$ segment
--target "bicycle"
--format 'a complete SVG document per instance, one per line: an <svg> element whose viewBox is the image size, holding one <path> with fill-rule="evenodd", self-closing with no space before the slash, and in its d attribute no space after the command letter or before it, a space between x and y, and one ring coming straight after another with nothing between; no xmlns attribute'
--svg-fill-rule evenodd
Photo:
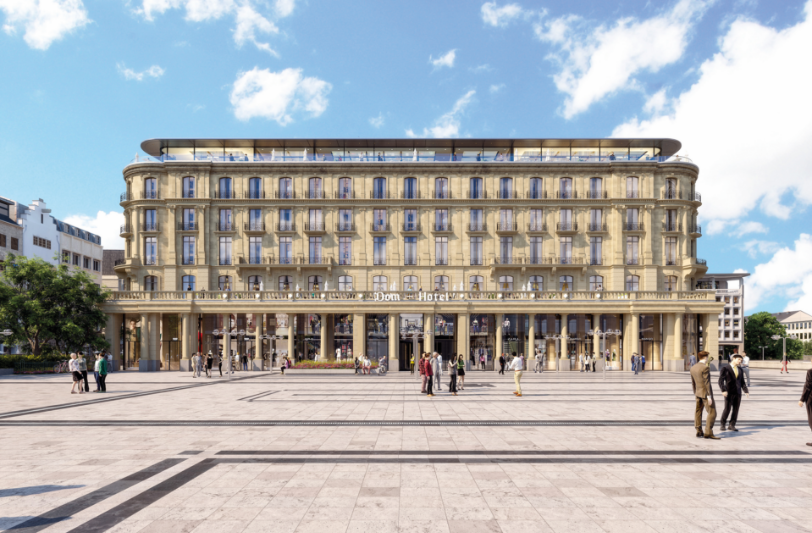
<svg viewBox="0 0 812 533"><path fill-rule="evenodd" d="M64 373L69 371L68 359L63 361L59 362L53 367L54 373Z"/></svg>

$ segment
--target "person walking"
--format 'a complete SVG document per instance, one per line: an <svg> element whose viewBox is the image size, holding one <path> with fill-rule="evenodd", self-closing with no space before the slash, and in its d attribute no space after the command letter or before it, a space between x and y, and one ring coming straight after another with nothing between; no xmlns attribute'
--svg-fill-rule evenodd
<svg viewBox="0 0 812 533"><path fill-rule="evenodd" d="M449 391L452 395L457 396L457 363L456 358L451 358L448 363L449 369L449 376L450 380L449 385Z"/></svg>
<svg viewBox="0 0 812 533"><path fill-rule="evenodd" d="M420 358L418 362L418 371L421 378L422 385L421 389L421 393L426 394L427 392L428 375L426 372L426 353L422 353Z"/></svg>
<svg viewBox="0 0 812 533"><path fill-rule="evenodd" d="M427 396L432 397L434 396L433 391L432 384L433 386L434 366L435 362L433 354L427 359L424 366L427 378L427 386L426 388L427 392Z"/></svg>
<svg viewBox="0 0 812 533"><path fill-rule="evenodd" d="M782 359L781 372L779 373L783 374L785 371L788 375L788 365L789 359L788 361L788 356L785 352Z"/></svg>
<svg viewBox="0 0 812 533"><path fill-rule="evenodd" d="M457 371L457 384L459 390L464 390L465 364L465 359L462 354L458 354L457 363L456 361Z"/></svg>
<svg viewBox="0 0 812 533"><path fill-rule="evenodd" d="M642 365L641 368L642 371L645 371L645 365L646 361L645 356L644 354L640 356L641 364Z"/></svg>
<svg viewBox="0 0 812 533"><path fill-rule="evenodd" d="M415 354L412 354L410 358L410 372L413 376L414 372L415 358Z"/></svg>
<svg viewBox="0 0 812 533"><path fill-rule="evenodd" d="M736 426L741 399L742 390L749 398L749 391L744 379L744 373L738 368L742 361L742 356L735 353L731 357L730 364L722 366L720 373L718 384L725 398L725 405L722 413L721 422L721 431L727 431L727 425L728 417L730 414L730 422L729 427L730 431L737 432Z"/></svg>
<svg viewBox="0 0 812 533"><path fill-rule="evenodd" d="M202 358L199 352L195 352L194 356L192 357L193 377L194 378L200 377L200 375L202 368Z"/></svg>
<svg viewBox="0 0 812 533"><path fill-rule="evenodd" d="M109 372L109 367L107 358L103 355L99 355L98 379L100 386L100 391L97 392L106 393L106 378Z"/></svg>
<svg viewBox="0 0 812 533"><path fill-rule="evenodd" d="M805 403L810 429L812 429L812 369L808 369L806 375L805 382L799 402L799 407L803 407ZM809 442L805 445L812 447L812 442Z"/></svg>
<svg viewBox="0 0 812 533"><path fill-rule="evenodd" d="M636 376L638 373L638 357L636 352L634 352L631 357L631 360L632 370Z"/></svg>
<svg viewBox="0 0 812 533"><path fill-rule="evenodd" d="M284 376L287 365L287 361L285 357L282 357L282 358L279 365L282 376Z"/></svg>
<svg viewBox="0 0 812 533"><path fill-rule="evenodd" d="M220 377L222 377L222 371L223 355L221 351L215 358L216 358L216 362L218 366L219 374L220 372Z"/></svg>
<svg viewBox="0 0 812 533"><path fill-rule="evenodd" d="M442 355L436 352L435 351L435 356L437 360L437 370L435 373L435 377L434 382L437 391L441 391L441 384L443 368L443 362Z"/></svg>
<svg viewBox="0 0 812 533"><path fill-rule="evenodd" d="M518 397L522 397L522 392L520 383L523 373L523 357L514 357L510 364L509 369L514 371L514 379L516 387L514 394Z"/></svg>
<svg viewBox="0 0 812 533"><path fill-rule="evenodd" d="M500 369L498 373L504 375L505 366L506 364L506 358L504 353L500 355L499 359Z"/></svg>
<svg viewBox="0 0 812 533"><path fill-rule="evenodd" d="M209 378L213 377L212 376L213 362L214 359L211 350L210 350L207 355L206 362L206 376Z"/></svg>
<svg viewBox="0 0 812 533"><path fill-rule="evenodd" d="M90 392L88 378L87 361L85 357L84 352L78 352L78 365L80 373L81 373L84 387L84 392Z"/></svg>
<svg viewBox="0 0 812 533"><path fill-rule="evenodd" d="M713 434L713 428L716 418L716 409L714 405L713 394L710 378L710 369L707 361L709 353L702 350L699 354L699 362L691 368L690 372L692 381L692 385L696 402L695 409L695 421L696 437L717 440L720 438ZM703 407L707 414L706 428L704 434L702 431L702 415Z"/></svg>
<svg viewBox="0 0 812 533"><path fill-rule="evenodd" d="M747 354L743 352L742 357L743 355L742 362L740 366L745 376L747 387L750 387L751 383L750 382L750 369L749 365L750 359Z"/></svg>
<svg viewBox="0 0 812 533"><path fill-rule="evenodd" d="M591 371L591 361L592 359L590 353L586 353L585 358L585 372L587 372L587 373Z"/></svg>
<svg viewBox="0 0 812 533"><path fill-rule="evenodd" d="M580 370L579 370L582 374L584 371L584 363L585 363L584 359L584 355L585 354L581 353L579 355L579 364Z"/></svg>
<svg viewBox="0 0 812 533"><path fill-rule="evenodd" d="M98 393L101 392L101 387L99 370L100 364L101 356L98 352L96 355L96 359L94 363L94 377L96 384L96 390L92 392Z"/></svg>
<svg viewBox="0 0 812 533"><path fill-rule="evenodd" d="M71 372L73 380L71 391L71 395L76 393L75 389L78 383L79 389L78 394L83 394L84 393L82 381L82 376L79 370L79 365L76 353L71 353L70 356L69 367L69 371Z"/></svg>

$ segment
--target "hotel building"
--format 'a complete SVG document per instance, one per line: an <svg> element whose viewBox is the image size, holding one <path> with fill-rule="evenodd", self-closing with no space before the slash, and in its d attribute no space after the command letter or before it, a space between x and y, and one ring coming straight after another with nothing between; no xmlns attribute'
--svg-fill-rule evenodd
<svg viewBox="0 0 812 533"><path fill-rule="evenodd" d="M701 344L713 354L718 350L718 315L724 310L714 291L696 289L708 268L697 256L699 195L696 190L699 169L692 161L675 156L681 143L670 139L427 139L247 140L155 139L140 145L150 157L134 159L123 171L124 255L114 265L120 288L104 306L109 316L107 334L123 367L149 370L187 368L192 352L224 351L249 356L257 370L271 351L298 359L346 359L362 353L388 361L390 370L407 370L412 351L438 350L446 358L460 352L478 368L490 369L501 352L541 357L547 369L577 370L581 353L609 353L608 368L629 370L632 352L646 354L647 370L682 370Z"/></svg>

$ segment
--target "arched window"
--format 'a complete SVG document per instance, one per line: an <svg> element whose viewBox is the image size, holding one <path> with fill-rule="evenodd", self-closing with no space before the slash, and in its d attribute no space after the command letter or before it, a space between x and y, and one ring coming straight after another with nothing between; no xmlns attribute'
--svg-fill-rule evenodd
<svg viewBox="0 0 812 533"><path fill-rule="evenodd" d="M413 177L408 177L404 179L404 199L415 199L418 197L417 190L417 179Z"/></svg>
<svg viewBox="0 0 812 533"><path fill-rule="evenodd" d="M220 291L231 291L231 276L219 276L218 281L218 286Z"/></svg>
<svg viewBox="0 0 812 533"><path fill-rule="evenodd" d="M317 177L309 178L308 198L315 199L319 199L323 198L322 179Z"/></svg>
<svg viewBox="0 0 812 533"><path fill-rule="evenodd" d="M195 191L195 177L184 177L183 179L182 198L196 198Z"/></svg>
<svg viewBox="0 0 812 533"><path fill-rule="evenodd" d="M483 179L478 177L470 178L469 191L469 199L480 199L484 198Z"/></svg>
<svg viewBox="0 0 812 533"><path fill-rule="evenodd" d="M434 289L441 291L447 291L449 288L449 276L439 275L434 277Z"/></svg>
<svg viewBox="0 0 812 533"><path fill-rule="evenodd" d="M291 178L279 178L279 186L278 197L281 199L289 199L293 198L293 191L292 182Z"/></svg>
<svg viewBox="0 0 812 533"><path fill-rule="evenodd" d="M192 291L196 290L196 280L194 275L186 275L182 277L182 285L181 289L185 291Z"/></svg>
<svg viewBox="0 0 812 533"><path fill-rule="evenodd" d="M352 280L352 276L339 276L338 287L340 291L352 291L353 289Z"/></svg>
<svg viewBox="0 0 812 533"><path fill-rule="evenodd" d="M529 199L543 199L543 183L542 178L535 177L530 179L530 184Z"/></svg>
<svg viewBox="0 0 812 533"><path fill-rule="evenodd" d="M435 199L449 199L448 178L435 178Z"/></svg>
<svg viewBox="0 0 812 533"><path fill-rule="evenodd" d="M474 291L479 291L484 290L484 276L469 276L469 290Z"/></svg>
<svg viewBox="0 0 812 533"><path fill-rule="evenodd" d="M292 276L284 275L278 277L278 290L283 291L291 290L292 286L293 280Z"/></svg>
<svg viewBox="0 0 812 533"><path fill-rule="evenodd" d="M315 291L320 290L323 285L322 280L323 280L322 276L318 275L312 275L308 277L308 290Z"/></svg>
<svg viewBox="0 0 812 533"><path fill-rule="evenodd" d="M252 291L259 291L261 288L262 280L261 276L256 275L248 276L247 286L247 290Z"/></svg>
<svg viewBox="0 0 812 533"><path fill-rule="evenodd" d="M352 184L352 178L339 178L339 182L338 199L350 199L353 197Z"/></svg>
<svg viewBox="0 0 812 533"><path fill-rule="evenodd" d="M157 199L157 182L155 178L146 178L144 181L144 199Z"/></svg>
<svg viewBox="0 0 812 533"><path fill-rule="evenodd" d="M403 281L403 286L405 291L418 291L418 280L417 276L404 276Z"/></svg>
<svg viewBox="0 0 812 533"><path fill-rule="evenodd" d="M677 277L675 276L666 276L665 281L665 291L676 291L677 289Z"/></svg>
<svg viewBox="0 0 812 533"><path fill-rule="evenodd" d="M626 275L626 291L630 292L639 290L639 276L633 275Z"/></svg>
<svg viewBox="0 0 812 533"><path fill-rule="evenodd" d="M145 276L144 281L144 291L158 291L158 280L157 276Z"/></svg>
<svg viewBox="0 0 812 533"><path fill-rule="evenodd" d="M598 199L602 198L602 178L591 178L590 183L589 198Z"/></svg>
<svg viewBox="0 0 812 533"><path fill-rule="evenodd" d="M589 281L590 287L589 287L591 291L603 291L603 276L590 276Z"/></svg>
<svg viewBox="0 0 812 533"><path fill-rule="evenodd" d="M387 199L386 190L386 179L381 177L373 179L373 199Z"/></svg>
<svg viewBox="0 0 812 533"><path fill-rule="evenodd" d="M573 291L573 276L563 275L559 277L559 291Z"/></svg>
<svg viewBox="0 0 812 533"><path fill-rule="evenodd" d="M226 177L224 178L220 178L219 183L219 191L218 198L225 199L229 199L233 198L232 182L231 178Z"/></svg>
<svg viewBox="0 0 812 533"><path fill-rule="evenodd" d="M499 198L504 199L509 199L513 198L513 179L508 177L500 178L499 193Z"/></svg>
<svg viewBox="0 0 812 533"><path fill-rule="evenodd" d="M387 290L387 283L388 281L387 276L373 276L373 291L383 291Z"/></svg>
<svg viewBox="0 0 812 533"><path fill-rule="evenodd" d="M513 276L499 276L499 291L513 291Z"/></svg>
<svg viewBox="0 0 812 533"><path fill-rule="evenodd" d="M262 189L262 185L261 178L256 177L249 179L249 199L259 199L263 198Z"/></svg>
<svg viewBox="0 0 812 533"><path fill-rule="evenodd" d="M534 291L544 291L543 284L543 276L537 276L533 275L535 276L530 276L529 281L529 290Z"/></svg>

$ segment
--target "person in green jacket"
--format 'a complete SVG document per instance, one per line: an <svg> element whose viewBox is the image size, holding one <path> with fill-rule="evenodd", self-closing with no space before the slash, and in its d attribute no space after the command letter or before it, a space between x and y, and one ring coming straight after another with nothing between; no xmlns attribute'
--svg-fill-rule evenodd
<svg viewBox="0 0 812 533"><path fill-rule="evenodd" d="M106 377L108 373L108 364L107 359L102 353L97 355L98 378L99 390L96 392L106 392Z"/></svg>

